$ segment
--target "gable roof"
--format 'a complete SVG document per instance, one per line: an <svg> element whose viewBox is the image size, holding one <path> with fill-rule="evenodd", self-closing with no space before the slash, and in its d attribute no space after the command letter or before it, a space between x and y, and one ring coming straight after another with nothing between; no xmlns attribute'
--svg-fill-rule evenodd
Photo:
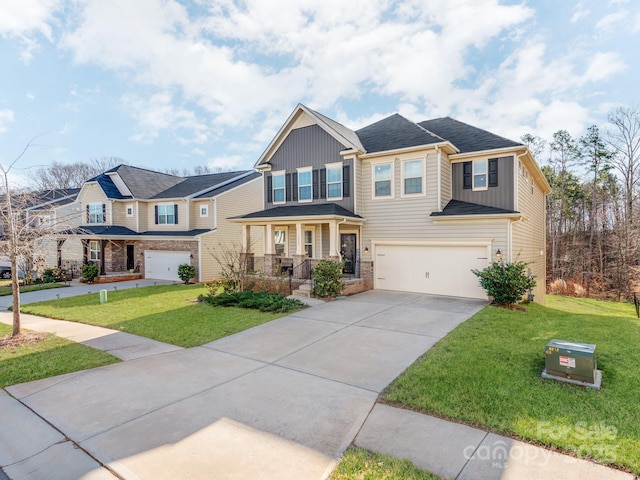
<svg viewBox="0 0 640 480"><path fill-rule="evenodd" d="M362 217L334 203L324 203L320 204L290 205L276 207L261 211L255 212L241 216L232 217L238 219L254 219L269 218L292 217L327 216L346 217L362 219Z"/></svg>
<svg viewBox="0 0 640 480"><path fill-rule="evenodd" d="M252 170L230 172L182 177L126 165L120 165L87 181L98 183L108 198L113 199L143 199L147 200L156 199L182 198L189 197L200 198L215 195L246 182L257 178L260 174ZM118 175L133 195L123 195L112 179L114 172Z"/></svg>
<svg viewBox="0 0 640 480"><path fill-rule="evenodd" d="M510 140L487 131L467 124L448 117L434 119L424 121L417 123L423 128L443 138L448 140L458 148L460 153L476 152L503 148L518 147L523 147L521 143Z"/></svg>
<svg viewBox="0 0 640 480"><path fill-rule="evenodd" d="M45 210L72 203L75 201L80 190L79 188L75 188L71 189L53 189L40 191L33 193L33 198L28 200L30 210Z"/></svg>
<svg viewBox="0 0 640 480"><path fill-rule="evenodd" d="M445 142L444 139L426 130L417 124L396 113L361 129L356 132L362 143L367 153L372 153L399 149L417 146L441 143Z"/></svg>

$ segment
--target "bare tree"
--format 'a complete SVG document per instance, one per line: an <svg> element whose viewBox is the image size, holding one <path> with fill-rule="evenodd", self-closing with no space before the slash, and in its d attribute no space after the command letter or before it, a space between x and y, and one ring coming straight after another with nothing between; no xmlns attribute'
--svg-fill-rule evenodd
<svg viewBox="0 0 640 480"><path fill-rule="evenodd" d="M29 176L34 188L38 190L47 190L62 189L79 188L89 179L120 164L125 163L124 161L116 157L102 157L93 159L89 162L83 162L65 163L54 161L50 165L39 168L31 172Z"/></svg>

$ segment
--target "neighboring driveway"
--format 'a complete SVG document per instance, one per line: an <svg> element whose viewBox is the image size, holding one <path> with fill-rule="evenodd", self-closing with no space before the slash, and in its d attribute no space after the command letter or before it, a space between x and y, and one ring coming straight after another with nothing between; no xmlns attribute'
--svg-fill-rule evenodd
<svg viewBox="0 0 640 480"><path fill-rule="evenodd" d="M0 408L13 413L16 443L26 445L29 453L0 453L0 463L10 477L47 478L111 478L111 473L97 464L96 459L123 478L206 478L321 479L333 468L340 454L354 439L383 388L454 327L485 306L487 302L398 292L372 291L317 306L202 346L141 358L114 365L10 387L6 390L56 428L52 429L15 400L0 393ZM91 455L74 448L74 442Z"/></svg>

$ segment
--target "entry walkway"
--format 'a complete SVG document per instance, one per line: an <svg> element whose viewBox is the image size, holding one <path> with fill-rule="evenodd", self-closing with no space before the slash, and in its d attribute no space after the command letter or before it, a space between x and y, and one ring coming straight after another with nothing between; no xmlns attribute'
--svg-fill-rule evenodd
<svg viewBox="0 0 640 480"><path fill-rule="evenodd" d="M516 456L519 444L505 438L506 462L480 454L502 439L478 430L375 403L383 388L449 331L485 305L479 301L403 293L375 291L317 306L202 346L141 357L118 364L9 387L1 395L0 464L10 478L49 479L85 478L90 479L248 478L277 479L322 479L331 472L345 448L352 443L413 460L420 467L455 478L548 478L549 472L558 478L601 479L633 478L626 474L580 460L577 466L563 463L568 457L555 453L553 462L544 464L530 455Z"/></svg>

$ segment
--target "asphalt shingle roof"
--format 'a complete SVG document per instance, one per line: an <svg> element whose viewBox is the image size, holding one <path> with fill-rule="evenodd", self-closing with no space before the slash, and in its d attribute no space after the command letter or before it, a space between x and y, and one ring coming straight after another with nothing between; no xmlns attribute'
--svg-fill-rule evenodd
<svg viewBox="0 0 640 480"><path fill-rule="evenodd" d="M444 142L443 138L426 131L417 124L410 121L398 114L397 113L363 128L356 132L362 143L367 153L386 151L409 147L439 143Z"/></svg>
<svg viewBox="0 0 640 480"><path fill-rule="evenodd" d="M112 170L118 174L129 189L135 198L148 199L152 198L162 192L184 181L183 177L176 176L168 174L126 165L121 165Z"/></svg>
<svg viewBox="0 0 640 480"><path fill-rule="evenodd" d="M496 149L521 146L521 143L510 140L487 131L467 124L448 117L440 118L419 122L418 125L440 137L449 141L458 148L460 153L463 153Z"/></svg>
<svg viewBox="0 0 640 480"><path fill-rule="evenodd" d="M252 219L264 218L318 216L328 216L333 215L341 217L363 218L334 203L321 203L323 204L291 205L280 206L257 212L233 218Z"/></svg>
<svg viewBox="0 0 640 480"><path fill-rule="evenodd" d="M79 227L73 232L74 234L87 235L107 236L111 237L124 236L168 236L191 237L211 231L208 229L195 229L187 231L147 231L138 233L128 228L121 226L99 225L87 225Z"/></svg>
<svg viewBox="0 0 640 480"><path fill-rule="evenodd" d="M432 217L454 216L467 215L479 215L502 214L517 214L517 211L495 207L488 206L457 200L450 200L443 210L442 212L433 212L429 215Z"/></svg>
<svg viewBox="0 0 640 480"><path fill-rule="evenodd" d="M359 147L360 148L364 148L357 133L332 119L331 119L320 113L307 107L306 108L311 112L319 117L339 134L349 141L351 143Z"/></svg>

